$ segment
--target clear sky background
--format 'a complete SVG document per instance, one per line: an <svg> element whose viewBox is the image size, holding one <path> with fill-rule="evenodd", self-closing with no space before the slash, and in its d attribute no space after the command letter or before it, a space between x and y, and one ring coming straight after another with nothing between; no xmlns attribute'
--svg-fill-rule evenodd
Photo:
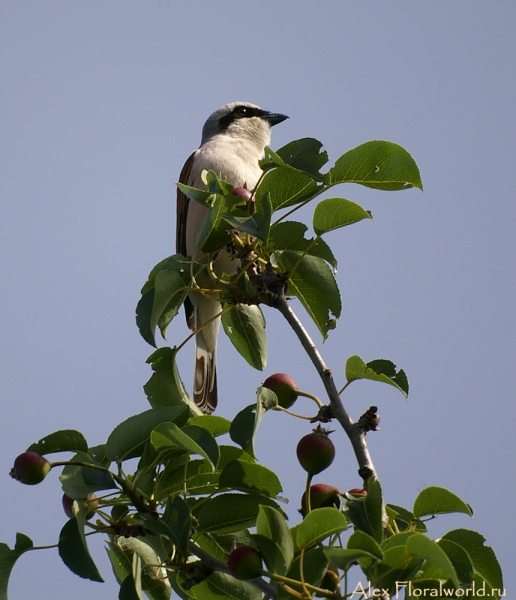
<svg viewBox="0 0 516 600"><path fill-rule="evenodd" d="M367 436L387 501L410 508L418 492L427 485L445 486L474 507L474 517L446 515L428 524L433 537L460 526L481 532L503 566L508 597L515 597L514 552L516 335L515 292L515 160L516 5L513 1L483 2L474 0L281 2L136 0L8 1L0 3L0 257L2 290L0 296L0 476L3 504L0 514L0 540L13 546L16 531L25 531L38 545L54 543L65 520L56 472L37 487L25 487L7 477L14 458L42 436L62 428L80 428L92 445L104 442L116 423L149 407L142 388L152 372L145 361L152 350L139 336L133 317L140 289L153 265L175 251L175 183L185 159L198 146L202 124L212 111L231 100L247 100L291 118L273 129L272 148L308 135L323 141L333 163L343 152L371 139L386 139L403 145L419 163L425 189L390 193L352 186L332 189L372 211L375 219L329 234L328 240L339 260L338 278L343 293L343 316L325 345L297 302L293 302L341 385L346 357L389 358L408 373L412 390L408 402L392 388L369 382L355 382L342 398L354 419L373 403L380 408L381 432ZM220 412L229 419L254 399L254 391L267 375L280 371L291 374L303 390L323 394L314 370L279 317L267 311L270 359L264 374L247 367L226 339L221 341L219 356ZM69 573L55 550L25 554L15 569L10 588L10 600L62 598L112 600L118 593L100 538L90 542L106 584L91 583ZM294 457L297 440L311 429L306 423L271 413L259 431L258 457L281 476L292 524L296 523L305 478ZM339 456L332 467L316 479L345 490L360 484L349 442L338 430L333 436ZM191 387L194 348L189 344L181 357L182 378ZM188 331L182 317L170 327L168 344L179 343ZM298 409L313 410L308 401Z"/></svg>

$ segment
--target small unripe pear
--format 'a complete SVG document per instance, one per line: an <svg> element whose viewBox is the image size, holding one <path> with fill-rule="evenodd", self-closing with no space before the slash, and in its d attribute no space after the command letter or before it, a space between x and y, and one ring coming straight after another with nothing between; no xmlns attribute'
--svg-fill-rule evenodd
<svg viewBox="0 0 516 600"><path fill-rule="evenodd" d="M88 520L92 518L95 514L95 510L98 506L98 501L96 493L90 493L86 499L78 500L79 503L84 503L84 506L90 510L86 513L85 518ZM65 493L62 498L62 503L65 514L70 518L74 517L76 513L74 507L74 500Z"/></svg>
<svg viewBox="0 0 516 600"><path fill-rule="evenodd" d="M245 545L241 545L234 549L229 555L227 561L227 566L230 573L235 578L243 580L253 579L260 576L262 571L262 559L258 551L253 547Z"/></svg>
<svg viewBox="0 0 516 600"><path fill-rule="evenodd" d="M297 448L297 456L301 465L311 476L321 472L330 466L334 459L335 455L335 448L332 441L328 438L328 434L319 428L313 432L303 437L299 442Z"/></svg>
<svg viewBox="0 0 516 600"><path fill-rule="evenodd" d="M14 465L10 472L11 477L25 484L31 485L35 485L43 481L50 471L51 470L51 466L47 459L38 453L30 451L28 451L19 455L15 460Z"/></svg>
<svg viewBox="0 0 516 600"><path fill-rule="evenodd" d="M367 496L367 492L365 488L352 488L347 492L351 495L358 498L359 497L363 497Z"/></svg>
<svg viewBox="0 0 516 600"><path fill-rule="evenodd" d="M339 497L340 491L333 486L326 484L318 483L310 486L310 506L311 510L324 507L339 507L340 503ZM306 499L306 492L304 492L301 501L301 514L305 516L307 512Z"/></svg>
<svg viewBox="0 0 516 600"><path fill-rule="evenodd" d="M263 382L263 386L273 391L278 398L278 403L281 407L289 409L297 399L299 395L298 393L299 389L296 383L289 375L282 373L277 373L270 376Z"/></svg>

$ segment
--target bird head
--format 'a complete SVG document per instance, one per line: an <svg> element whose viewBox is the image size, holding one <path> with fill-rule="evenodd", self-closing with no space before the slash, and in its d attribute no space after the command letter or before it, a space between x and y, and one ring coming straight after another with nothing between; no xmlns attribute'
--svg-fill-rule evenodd
<svg viewBox="0 0 516 600"><path fill-rule="evenodd" d="M234 138L243 141L248 141L258 147L261 151L270 141L270 128L288 118L286 115L270 112L262 109L256 105L246 102L234 102L223 106L210 115L203 127L201 144L204 144L215 137L222 136Z"/></svg>

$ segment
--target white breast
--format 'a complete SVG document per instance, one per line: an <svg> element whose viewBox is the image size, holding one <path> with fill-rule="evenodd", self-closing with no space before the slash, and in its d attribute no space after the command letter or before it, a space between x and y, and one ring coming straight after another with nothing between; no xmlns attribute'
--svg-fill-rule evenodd
<svg viewBox="0 0 516 600"><path fill-rule="evenodd" d="M195 152L188 185L200 188L204 187L201 177L202 170L213 170L221 180L227 181L235 187L244 186L251 190L255 187L262 173L257 161L263 156L255 147L248 144L241 144L232 139L216 138L207 142ZM194 201L190 201L188 205L186 246L187 254L193 256L195 252L195 238L208 209Z"/></svg>

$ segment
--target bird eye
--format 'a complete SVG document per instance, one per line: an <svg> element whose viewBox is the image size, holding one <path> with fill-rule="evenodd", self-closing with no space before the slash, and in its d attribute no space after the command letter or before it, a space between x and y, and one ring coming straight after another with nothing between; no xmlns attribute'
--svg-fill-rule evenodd
<svg viewBox="0 0 516 600"><path fill-rule="evenodd" d="M233 114L239 117L245 117L250 116L250 112L248 107L242 106L238 106L234 109Z"/></svg>

